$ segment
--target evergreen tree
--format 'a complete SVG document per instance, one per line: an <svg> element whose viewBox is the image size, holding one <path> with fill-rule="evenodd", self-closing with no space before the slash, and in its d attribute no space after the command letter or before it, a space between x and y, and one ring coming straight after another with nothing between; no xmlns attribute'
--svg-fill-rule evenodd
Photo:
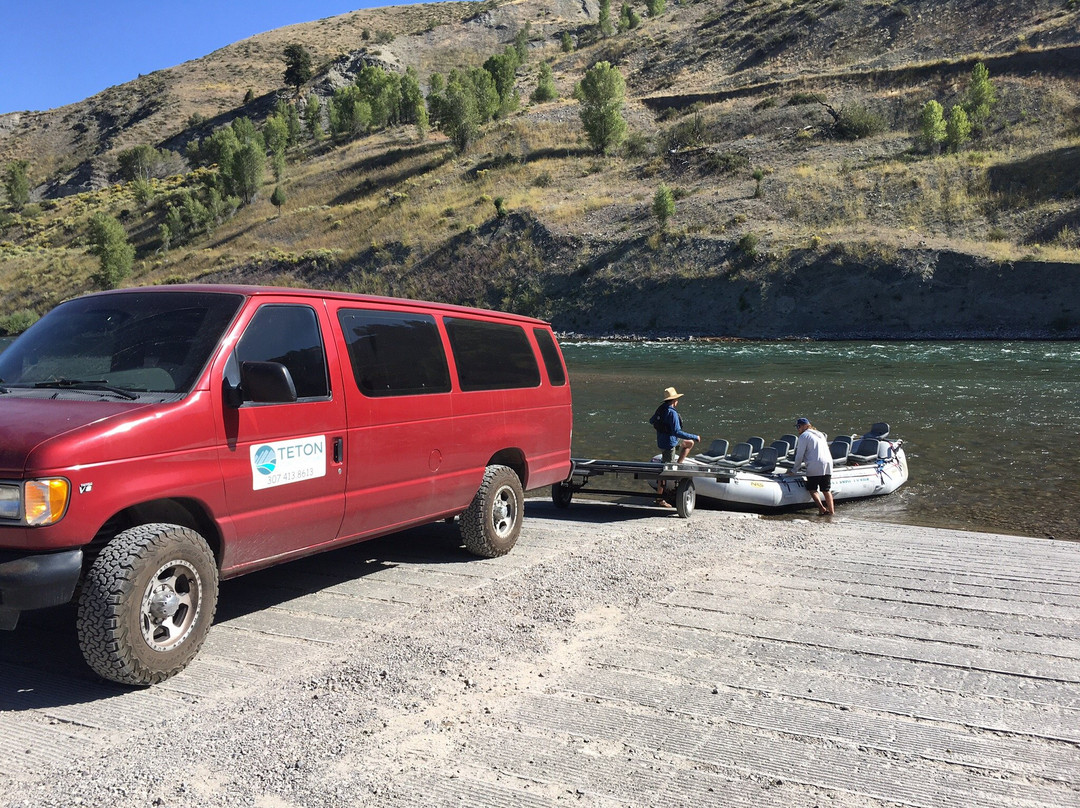
<svg viewBox="0 0 1080 808"><path fill-rule="evenodd" d="M940 103L935 100L930 100L924 105L920 117L920 132L918 137L919 145L928 152L936 153L946 138L946 123L944 117L944 111Z"/></svg>
<svg viewBox="0 0 1080 808"><path fill-rule="evenodd" d="M416 70L411 66L406 69L405 75L401 79L401 108L399 116L401 122L415 124L419 136L422 140L427 134L429 127L429 119L426 104L420 87Z"/></svg>
<svg viewBox="0 0 1080 808"><path fill-rule="evenodd" d="M518 103L518 97L515 90L515 83L516 71L520 63L518 55L514 48L508 46L502 53L491 56L485 62L483 67L492 77L499 100L499 112L504 114L516 108Z"/></svg>
<svg viewBox="0 0 1080 808"><path fill-rule="evenodd" d="M201 143L199 151L200 159L199 164L212 165L216 164L220 167L227 166L240 146L235 130L230 126L223 126L215 131Z"/></svg>
<svg viewBox="0 0 1080 808"><path fill-rule="evenodd" d="M670 188L666 184L661 183L654 196L652 206L653 213L657 220L661 230L666 230L668 220L675 214L675 205L674 196Z"/></svg>
<svg viewBox="0 0 1080 808"><path fill-rule="evenodd" d="M949 118L946 125L946 143L951 151L957 151L969 140L971 132L971 123L964 109L959 105L955 105L951 109Z"/></svg>
<svg viewBox="0 0 1080 808"><path fill-rule="evenodd" d="M311 94L308 99L304 109L304 121L309 137L317 142L321 140L323 136L321 102L317 95Z"/></svg>
<svg viewBox="0 0 1080 808"><path fill-rule="evenodd" d="M265 152L263 147L255 141L250 141L239 148L232 160L228 172L229 183L233 193L240 197L245 204L250 204L255 198L263 182L265 171Z"/></svg>
<svg viewBox="0 0 1080 808"><path fill-rule="evenodd" d="M243 145L253 141L259 137L257 128L252 120L244 115L233 120L231 124L231 128L239 144Z"/></svg>
<svg viewBox="0 0 1080 808"><path fill-rule="evenodd" d="M500 109L501 101L493 78L489 72L482 68L471 68L459 79L471 87L475 102L480 125L489 122L497 115Z"/></svg>
<svg viewBox="0 0 1080 808"><path fill-rule="evenodd" d="M624 1L621 6L618 27L620 33L637 28L640 24L641 20L640 16L630 7L629 3Z"/></svg>
<svg viewBox="0 0 1080 808"><path fill-rule="evenodd" d="M997 102L997 94L996 89L989 78L989 71L983 63L979 62L974 66L971 76L971 82L968 88L963 105L965 111L973 124L980 127L985 124Z"/></svg>
<svg viewBox="0 0 1080 808"><path fill-rule="evenodd" d="M619 71L608 62L604 61L598 63L588 70L578 88L581 105L580 116L590 144L597 153L611 153L625 140L627 126L622 114L625 95L625 82Z"/></svg>
<svg viewBox="0 0 1080 808"><path fill-rule="evenodd" d="M121 174L126 181L142 180L147 181L154 175L161 158L159 151L151 145L145 144L140 145L121 151L118 155L118 162Z"/></svg>
<svg viewBox="0 0 1080 808"><path fill-rule="evenodd" d="M446 82L442 74L434 73L429 76L429 90L426 101L429 121L433 126L440 128L440 124L444 117L447 106L447 101L445 93L446 87Z"/></svg>
<svg viewBox="0 0 1080 808"><path fill-rule="evenodd" d="M90 244L89 251L100 260L99 272L93 274L92 279L101 289L115 289L130 274L134 259L135 249L128 241L126 233L122 225L113 217L103 213L97 213L90 220L88 237Z"/></svg>
<svg viewBox="0 0 1080 808"><path fill-rule="evenodd" d="M531 100L536 103L541 103L558 98L558 93L554 83L551 66L546 62L541 62L536 88L531 96Z"/></svg>
<svg viewBox="0 0 1080 808"><path fill-rule="evenodd" d="M287 120L281 116L275 114L268 117L263 128L263 135L266 146L273 155L284 155L289 143L289 133Z"/></svg>
<svg viewBox="0 0 1080 808"><path fill-rule="evenodd" d="M27 171L29 163L25 160L15 160L7 164L4 174L4 185L9 204L14 211L21 211L29 200L30 194L30 184Z"/></svg>
<svg viewBox="0 0 1080 808"><path fill-rule="evenodd" d="M288 135L287 145L292 146L299 142L300 136L303 128L299 111L296 104L290 103L284 99L279 99L275 107L275 115L281 119L285 124Z"/></svg>
<svg viewBox="0 0 1080 808"><path fill-rule="evenodd" d="M569 53L573 51L574 47L573 40L569 32L563 31L560 36L560 45L563 53Z"/></svg>
<svg viewBox="0 0 1080 808"><path fill-rule="evenodd" d="M446 91L446 102L440 125L459 152L463 152L478 136L481 120L474 86L466 80L458 80L450 81Z"/></svg>
<svg viewBox="0 0 1080 808"><path fill-rule="evenodd" d="M613 25L611 19L611 13L610 0L600 0L599 5L598 27L601 37L610 37L614 31Z"/></svg>
<svg viewBox="0 0 1080 808"><path fill-rule="evenodd" d="M338 89L331 100L329 107L329 118L331 134L337 137L356 135L366 131L371 122L371 109L369 104L362 98L360 89L355 85L350 85Z"/></svg>
<svg viewBox="0 0 1080 808"><path fill-rule="evenodd" d="M518 65L524 65L528 59L528 47L531 25L531 21L526 21L524 26L518 30L514 40L514 49L517 55Z"/></svg>
<svg viewBox="0 0 1080 808"><path fill-rule="evenodd" d="M281 209L286 201L286 193L281 185L277 185L272 195L270 200L277 210L277 215L280 216Z"/></svg>
<svg viewBox="0 0 1080 808"><path fill-rule="evenodd" d="M297 44L290 44L284 48L283 57L286 67L284 73L284 82L287 86L294 87L298 96L302 86L312 78L313 72L311 56L304 46Z"/></svg>
<svg viewBox="0 0 1080 808"><path fill-rule="evenodd" d="M666 0L645 0L646 4L646 9L650 18L655 18L661 15L665 10L666 4Z"/></svg>
<svg viewBox="0 0 1080 808"><path fill-rule="evenodd" d="M362 68L355 83L360 92L360 100L365 101L370 110L370 126L376 130L398 122L399 111L401 107L401 81L398 75L377 66L368 65Z"/></svg>

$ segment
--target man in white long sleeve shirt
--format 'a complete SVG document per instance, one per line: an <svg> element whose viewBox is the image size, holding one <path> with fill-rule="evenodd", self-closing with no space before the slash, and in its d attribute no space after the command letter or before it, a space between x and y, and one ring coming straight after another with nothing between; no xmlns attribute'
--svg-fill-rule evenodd
<svg viewBox="0 0 1080 808"><path fill-rule="evenodd" d="M833 496L831 490L831 480L833 465L831 454L825 435L813 427L807 418L799 418L796 422L798 437L793 467L787 473L797 474L805 462L806 488L823 516L835 513Z"/></svg>

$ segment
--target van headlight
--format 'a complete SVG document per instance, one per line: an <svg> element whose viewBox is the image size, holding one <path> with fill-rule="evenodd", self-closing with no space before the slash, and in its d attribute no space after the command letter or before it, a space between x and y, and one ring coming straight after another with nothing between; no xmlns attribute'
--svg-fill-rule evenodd
<svg viewBox="0 0 1080 808"><path fill-rule="evenodd" d="M21 504L20 487L9 485L0 485L0 519L9 520L15 520L19 518L21 511Z"/></svg>
<svg viewBox="0 0 1080 808"><path fill-rule="evenodd" d="M22 482L22 486L10 485L0 485L0 519L12 521L20 521L29 526L44 526L54 524L64 515L69 501L70 489L70 482L63 478L47 478Z"/></svg>

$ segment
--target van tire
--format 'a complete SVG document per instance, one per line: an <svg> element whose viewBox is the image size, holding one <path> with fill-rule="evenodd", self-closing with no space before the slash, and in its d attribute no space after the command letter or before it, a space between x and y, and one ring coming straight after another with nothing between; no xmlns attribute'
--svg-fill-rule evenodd
<svg viewBox="0 0 1080 808"><path fill-rule="evenodd" d="M524 495L520 479L511 468L501 465L493 465L486 468L483 480L477 493L468 507L461 515L459 526L464 545L468 551L480 557L493 558L505 555L513 548L519 535L523 519Z"/></svg>
<svg viewBox="0 0 1080 808"><path fill-rule="evenodd" d="M553 503L557 508L564 509L569 508L572 501L574 490L570 485L564 482L552 484L552 499Z"/></svg>
<svg viewBox="0 0 1080 808"><path fill-rule="evenodd" d="M158 523L135 526L116 535L101 551L85 575L78 604L77 628L80 647L89 666L102 678L128 685L150 685L162 682L184 669L200 650L214 617L218 591L218 571L212 552L198 532L176 525Z"/></svg>

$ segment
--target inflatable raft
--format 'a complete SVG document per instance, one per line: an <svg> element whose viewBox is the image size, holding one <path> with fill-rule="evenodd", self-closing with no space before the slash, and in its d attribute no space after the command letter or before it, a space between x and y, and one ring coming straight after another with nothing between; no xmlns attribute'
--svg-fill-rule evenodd
<svg viewBox="0 0 1080 808"><path fill-rule="evenodd" d="M795 435L785 435L768 446L757 436L730 447L726 440L714 441L707 452L696 455L675 466L681 470L701 468L702 475L693 477L695 495L708 503L741 510L769 510L813 506L814 502L805 487L805 474L789 474L794 457ZM832 490L835 502L890 494L908 480L908 466L902 440L890 438L888 423L876 423L862 437L842 436L829 442L833 459Z"/></svg>

